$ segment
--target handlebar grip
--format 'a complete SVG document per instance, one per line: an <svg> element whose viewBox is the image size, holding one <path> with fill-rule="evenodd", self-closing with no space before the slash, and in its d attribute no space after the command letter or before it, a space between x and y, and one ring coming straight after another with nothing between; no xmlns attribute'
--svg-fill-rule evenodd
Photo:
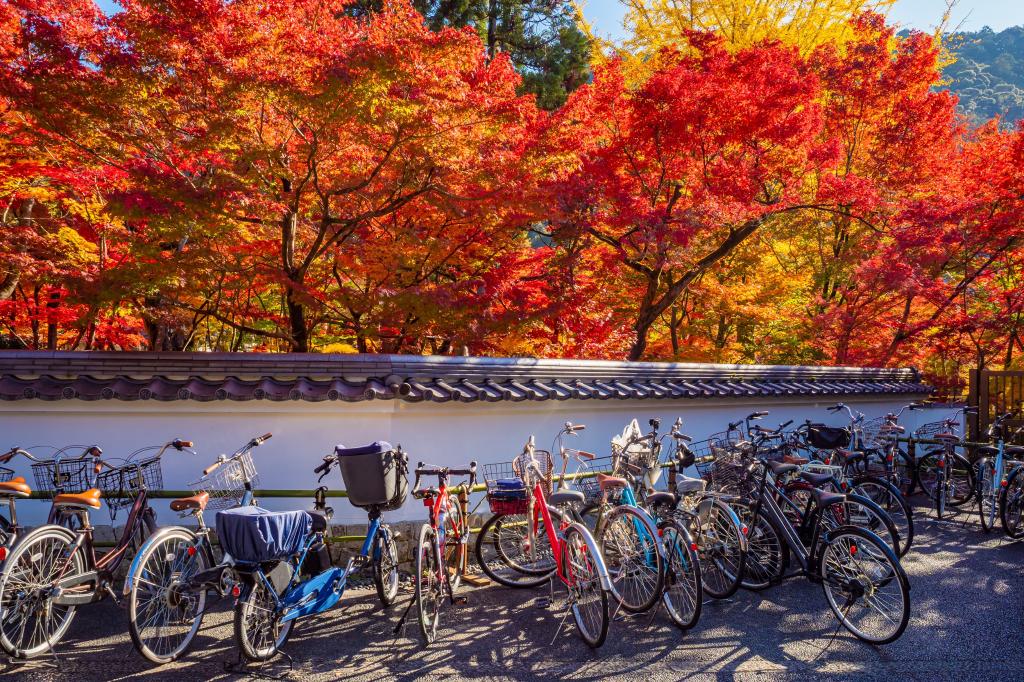
<svg viewBox="0 0 1024 682"><path fill-rule="evenodd" d="M208 475L214 471L221 466L225 462L221 461L217 461L203 470L203 475Z"/></svg>
<svg viewBox="0 0 1024 682"><path fill-rule="evenodd" d="M734 430L744 423L741 421L743 420L735 422L730 423L727 430L731 431Z"/></svg>
<svg viewBox="0 0 1024 682"><path fill-rule="evenodd" d="M793 420L790 420L780 425L778 428L780 431L788 427L793 424Z"/></svg>
<svg viewBox="0 0 1024 682"><path fill-rule="evenodd" d="M272 437L272 433L268 432L261 436L254 439L253 442L256 446L260 445L268 440Z"/></svg>
<svg viewBox="0 0 1024 682"><path fill-rule="evenodd" d="M842 405L834 405L827 408L825 409L830 412L834 412L838 411L842 409Z"/></svg>
<svg viewBox="0 0 1024 682"><path fill-rule="evenodd" d="M685 434L677 433L672 436L679 440L689 443L693 440L691 436Z"/></svg>
<svg viewBox="0 0 1024 682"><path fill-rule="evenodd" d="M321 474L325 473L329 471L332 463L332 461L326 458L321 464L314 469L314 474Z"/></svg>
<svg viewBox="0 0 1024 682"><path fill-rule="evenodd" d="M586 425L582 424L575 424L577 425L573 425L571 429L573 432L578 431L584 430L587 428Z"/></svg>
<svg viewBox="0 0 1024 682"><path fill-rule="evenodd" d="M6 453L0 456L0 463L6 463L10 461L16 454L19 448L15 447Z"/></svg>
<svg viewBox="0 0 1024 682"><path fill-rule="evenodd" d="M596 458L596 455L592 453L580 450L577 450L577 454L582 458L592 460Z"/></svg>
<svg viewBox="0 0 1024 682"><path fill-rule="evenodd" d="M187 441L179 441L179 445L184 448L191 448L194 446L194 442L189 440Z"/></svg>

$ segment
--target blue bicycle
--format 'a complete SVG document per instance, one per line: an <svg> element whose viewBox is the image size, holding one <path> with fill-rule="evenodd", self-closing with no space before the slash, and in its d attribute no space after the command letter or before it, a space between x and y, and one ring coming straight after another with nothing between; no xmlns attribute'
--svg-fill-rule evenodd
<svg viewBox="0 0 1024 682"><path fill-rule="evenodd" d="M1015 417L1015 412L1009 412L996 417L988 428L987 436L992 444L977 448L980 458L976 464L976 479L978 487L979 514L982 528L986 533L994 529L997 515L1001 515L1005 531L1007 527L1007 515L999 513L1006 506L1003 500L1010 479L1018 468L1022 467L1021 461L1024 457L1024 447L1007 444L1017 438L1024 430L1024 426L1011 433L1008 422ZM1014 536L1008 530L1007 535Z"/></svg>
<svg viewBox="0 0 1024 682"><path fill-rule="evenodd" d="M397 550L391 530L381 522L381 512L400 508L407 493L407 455L384 441L359 448L338 447L315 470L323 479L335 464L341 469L349 500L353 505L368 509L370 523L360 556L350 558L345 568L333 567L326 543L330 508L309 511L271 512L255 507L242 507L217 514L217 530L222 544L233 560L228 581L237 597L234 618L234 634L242 655L250 661L265 661L275 656L286 642L296 620L325 612L337 604L346 588L348 577L356 570L368 564L372 565L379 595L385 606L393 603L398 591ZM323 490L316 496L320 507L325 496Z"/></svg>

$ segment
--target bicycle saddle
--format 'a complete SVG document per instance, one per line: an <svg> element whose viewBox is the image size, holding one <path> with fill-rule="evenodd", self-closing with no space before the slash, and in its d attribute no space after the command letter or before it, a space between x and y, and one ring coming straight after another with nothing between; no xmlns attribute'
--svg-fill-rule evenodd
<svg viewBox="0 0 1024 682"><path fill-rule="evenodd" d="M628 487L629 483L626 479L607 475L599 473L597 475L597 479L599 486L602 491L619 488Z"/></svg>
<svg viewBox="0 0 1024 682"><path fill-rule="evenodd" d="M844 463L848 464L853 461L863 458L863 453L842 449L834 450L838 456L843 459Z"/></svg>
<svg viewBox="0 0 1024 682"><path fill-rule="evenodd" d="M61 506L96 509L100 508L100 504L101 490L93 488L80 493L64 493L55 495L53 499L53 504Z"/></svg>
<svg viewBox="0 0 1024 682"><path fill-rule="evenodd" d="M308 510L307 513L312 517L312 532L322 532L327 530L328 526L328 517L323 511L317 510Z"/></svg>
<svg viewBox="0 0 1024 682"><path fill-rule="evenodd" d="M179 498L172 500L169 506L172 511L179 512L191 509L203 511L209 502L209 494L206 492L202 492L195 495L188 497Z"/></svg>
<svg viewBox="0 0 1024 682"><path fill-rule="evenodd" d="M582 492L575 490L560 490L547 495L547 501L551 504L556 506L565 504L576 503L584 503L585 497Z"/></svg>
<svg viewBox="0 0 1024 682"><path fill-rule="evenodd" d="M777 476L795 471L799 468L797 465L778 461L768 461L768 466L772 473Z"/></svg>
<svg viewBox="0 0 1024 682"><path fill-rule="evenodd" d="M647 504L653 507L654 506L664 505L670 507L674 507L677 502L677 497L673 493L667 492L658 492L647 495L646 500Z"/></svg>
<svg viewBox="0 0 1024 682"><path fill-rule="evenodd" d="M816 502L819 507L824 507L843 502L847 499L845 495L836 493L818 488L812 488L811 492L814 497Z"/></svg>
<svg viewBox="0 0 1024 682"><path fill-rule="evenodd" d="M830 482L832 477L830 473L821 473L805 471L800 471L800 478L815 486L819 486Z"/></svg>
<svg viewBox="0 0 1024 682"><path fill-rule="evenodd" d="M1024 456L1024 446L1005 446L1004 450L1004 454L1015 457L1020 457Z"/></svg>
<svg viewBox="0 0 1024 682"><path fill-rule="evenodd" d="M682 476L677 480L676 489L679 494L690 494L703 492L705 488L705 482L701 479Z"/></svg>
<svg viewBox="0 0 1024 682"><path fill-rule="evenodd" d="M23 477L16 477L6 482L0 482L0 496L11 497L15 496L22 497L27 497L31 494L31 490Z"/></svg>
<svg viewBox="0 0 1024 682"><path fill-rule="evenodd" d="M998 453L998 446L986 445L978 448L978 454L985 456L996 456ZM1008 452L1009 450L1008 446L1005 451Z"/></svg>

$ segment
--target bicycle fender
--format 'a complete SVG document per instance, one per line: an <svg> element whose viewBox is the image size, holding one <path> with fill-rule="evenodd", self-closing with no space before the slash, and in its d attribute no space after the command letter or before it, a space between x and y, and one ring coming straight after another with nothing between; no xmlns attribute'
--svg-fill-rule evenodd
<svg viewBox="0 0 1024 682"><path fill-rule="evenodd" d="M197 535L190 529L183 526L172 526L170 527L160 528L157 532L149 537L139 548L130 564L122 591L122 596L127 597L130 593L134 583L133 577L135 574L142 557L152 544L159 541L170 532L175 531L183 531L189 534L194 542Z"/></svg>
<svg viewBox="0 0 1024 682"><path fill-rule="evenodd" d="M611 580L603 556L600 551L595 540L589 530L582 524L578 522L573 522L568 527L574 527L579 531L585 542L589 552L597 564L597 569L601 580L602 590L611 591Z"/></svg>

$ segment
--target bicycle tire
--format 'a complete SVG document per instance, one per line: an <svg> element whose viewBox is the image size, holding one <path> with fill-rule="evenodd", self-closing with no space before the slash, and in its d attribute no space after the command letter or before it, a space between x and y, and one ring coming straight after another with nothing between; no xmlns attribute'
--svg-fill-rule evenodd
<svg viewBox="0 0 1024 682"><path fill-rule="evenodd" d="M16 641L10 637L8 626L17 613L22 613L21 609L11 606L17 602L17 595L24 593L24 588L10 584L14 578L28 573L54 575L57 570L45 570L32 558L38 555L60 559L62 553L73 546L76 536L62 526L46 525L29 532L16 544L8 556L0 573L0 647L12 658L27 659L46 653L62 639L70 627L76 613L76 605L60 606L52 605L52 597L48 598L44 610L49 613L61 608L65 609L60 623L43 637L42 643L34 639L37 630L36 626L31 629L31 639L26 642L24 638L26 628L17 628L21 635ZM74 566L72 573L65 573L66 578L85 573L85 563L80 550L72 554ZM57 550L43 553L40 549L49 541ZM39 617L36 613L31 616L39 623ZM48 615L45 621L53 622Z"/></svg>
<svg viewBox="0 0 1024 682"><path fill-rule="evenodd" d="M909 581L895 553L875 534L859 527L845 526L825 533L825 542L819 554L818 569L823 591L833 612L847 630L863 641L877 645L889 644L899 638L905 630L909 621L910 610ZM876 635L868 634L862 625L855 625L849 617L860 600L872 607L870 596L878 595L880 588L896 587L897 597L885 603L898 604L899 614L897 618L886 615L876 621L887 627ZM840 607L839 596L846 602Z"/></svg>
<svg viewBox="0 0 1024 682"><path fill-rule="evenodd" d="M590 556L590 547L597 543L592 540L588 543L580 526L572 525L565 530L562 546L562 564L566 575L572 576L572 582L567 585L569 590L571 609L577 629L582 639L592 648L598 648L605 642L610 624L608 590L603 588L601 578L596 569L598 562Z"/></svg>
<svg viewBox="0 0 1024 682"><path fill-rule="evenodd" d="M439 628L442 597L436 543L436 534L429 524L423 524L420 530L416 556L415 599L418 611L417 620L421 634L426 644L434 643Z"/></svg>
<svg viewBox="0 0 1024 682"><path fill-rule="evenodd" d="M759 514L756 525L751 523L753 509L746 503L737 502L732 505L737 514L748 529L747 543L747 554L741 586L752 591L761 591L781 581L788 567L790 550L782 532L775 524L763 514Z"/></svg>
<svg viewBox="0 0 1024 682"><path fill-rule="evenodd" d="M461 584L465 553L468 546L468 538L464 537L466 529L460 505L456 496L450 495L448 509L444 519L444 537L443 557L445 564L446 578L450 592L454 594L459 588Z"/></svg>
<svg viewBox="0 0 1024 682"><path fill-rule="evenodd" d="M665 585L663 601L670 618L677 627L685 631L695 626L700 618L703 600L702 569L696 545L685 526L673 519L659 524L666 557Z"/></svg>
<svg viewBox="0 0 1024 682"><path fill-rule="evenodd" d="M152 543L144 546L133 564L128 581L132 586L128 597L129 633L137 651L150 662L159 665L173 662L188 652L195 637L202 624L208 591L202 589L187 593L175 589L180 582L209 568L207 551L203 547L195 548L197 535L188 528L176 527L162 530ZM139 608L151 586L159 590L150 600L152 606ZM158 622L151 621L161 607L171 613ZM175 629L182 635L179 642L173 645ZM153 638L146 633L154 628ZM199 550L189 552L189 547ZM170 566L166 565L168 560L173 562Z"/></svg>
<svg viewBox="0 0 1024 682"><path fill-rule="evenodd" d="M519 588L535 587L547 582L556 569L554 556L542 519L538 519L537 548L530 548L524 533L520 532L527 522L525 514L497 514L488 519L478 534L475 546L475 552L479 566L490 579L506 587ZM561 514L554 507L548 507L557 528L561 521ZM509 570L501 571L497 563Z"/></svg>
<svg viewBox="0 0 1024 682"><path fill-rule="evenodd" d="M697 542L703 593L716 600L726 599L734 595L741 587L747 552L743 548L745 541L742 522L733 519L735 512L723 501L713 497L702 500L692 521L696 526L696 532L691 534ZM706 512L701 508L705 505L709 506Z"/></svg>
<svg viewBox="0 0 1024 682"><path fill-rule="evenodd" d="M392 606L397 598L399 588L399 561L397 544L388 527L382 525L377 534L374 545L373 556L373 580L378 597L384 607Z"/></svg>
<svg viewBox="0 0 1024 682"><path fill-rule="evenodd" d="M884 479L866 476L855 478L852 482L852 487L854 491L866 497L884 510L893 521L899 533L900 541L897 553L899 557L905 556L912 546L915 538L915 529L912 508L896 486Z"/></svg>
<svg viewBox="0 0 1024 682"><path fill-rule="evenodd" d="M662 545L658 538L657 530L639 509L630 505L618 505L606 512L596 539L611 578L611 591L613 597L625 611L632 613L642 613L651 609L661 598L664 585L665 568Z"/></svg>
<svg viewBox="0 0 1024 682"><path fill-rule="evenodd" d="M946 468L953 471L954 475L950 477L951 482L947 488L951 485L956 493L952 496L946 495L946 504L957 507L967 503L973 498L975 492L974 467L961 455L953 453L950 458L954 462ZM923 455L918 461L916 469L917 483L921 490L935 502L937 502L935 483L937 479L937 464L937 455L941 453L941 449L933 449Z"/></svg>
<svg viewBox="0 0 1024 682"><path fill-rule="evenodd" d="M1002 496L1000 488L993 494L992 485L995 476L994 465L987 457L979 459L976 465L976 473L978 509L981 528L986 533L990 533L994 528L996 520L999 516L1001 504L1000 500Z"/></svg>
<svg viewBox="0 0 1024 682"><path fill-rule="evenodd" d="M830 530L846 525L865 529L877 534L898 557L901 543L901 538L895 524L885 511L870 499L857 494L847 494L845 501L831 505L827 510L823 510L822 521L829 516L837 521L834 525L825 527ZM841 507L841 515L836 513ZM852 522L854 518L859 522Z"/></svg>
<svg viewBox="0 0 1024 682"><path fill-rule="evenodd" d="M1024 471L1024 467L1018 467L1013 470L1008 479L1007 483L1000 500L1000 520L1005 534L1010 538L1017 539L1024 537L1024 475L1020 472Z"/></svg>
<svg viewBox="0 0 1024 682"><path fill-rule="evenodd" d="M276 613L274 601L266 584L254 576L253 582L244 598L235 605L233 624L235 640L240 651L247 660L255 662L265 662L274 657L287 642L290 637L295 621L280 622L280 616Z"/></svg>

